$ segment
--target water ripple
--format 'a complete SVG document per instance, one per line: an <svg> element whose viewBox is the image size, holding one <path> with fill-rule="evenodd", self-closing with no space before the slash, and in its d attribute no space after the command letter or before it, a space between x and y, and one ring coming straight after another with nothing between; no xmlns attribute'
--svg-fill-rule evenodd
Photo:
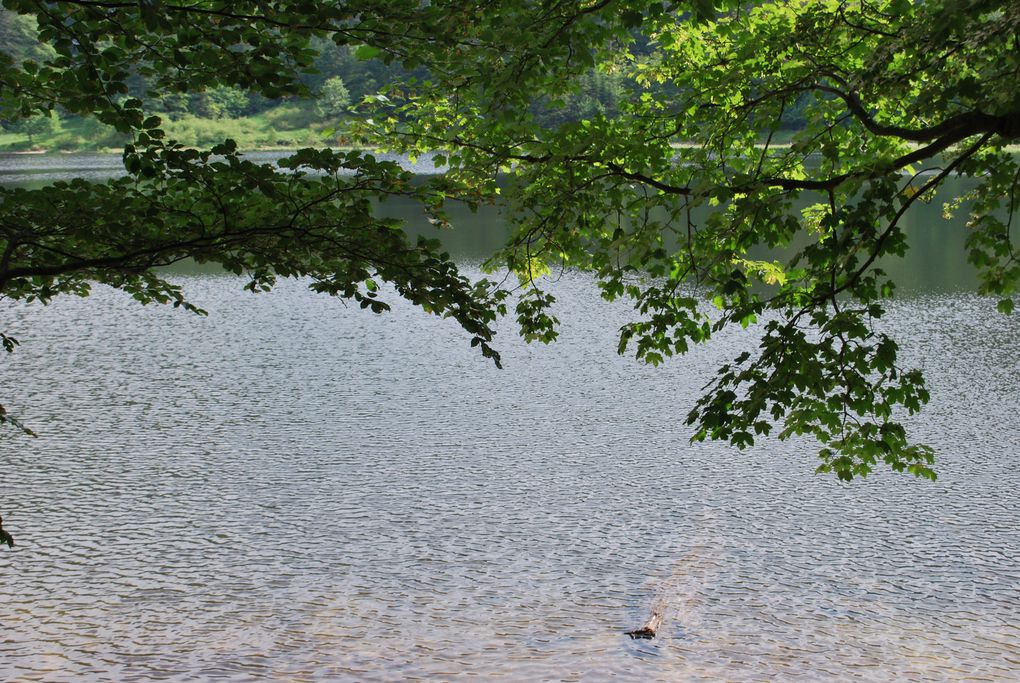
<svg viewBox="0 0 1020 683"><path fill-rule="evenodd" d="M925 367L935 400L909 427L939 451L941 479L933 484L885 473L849 485L812 475L813 444L767 440L744 454L713 444L689 445L683 418L712 369L748 340L736 334L656 370L615 355L613 333L628 311L605 306L587 279L567 276L555 288L564 324L561 344L536 349L516 342L508 326L499 336L507 370L499 373L470 349L454 326L400 304L380 318L288 284L268 296L248 296L231 277L197 276L182 279L193 300L211 312L208 319L136 304L110 290L44 307L5 305L5 330L24 344L2 364L6 404L41 433L37 440L4 440L4 520L20 544L0 557L7 595L0 609L0 676L14 680L446 680L500 675L504 680L867 681L1013 680L1020 678L1020 525L1018 321L996 315L987 301L961 294L905 301L892 307L887 322L913 363ZM631 641L622 633L640 624L660 596L669 603L665 631L655 641Z"/></svg>

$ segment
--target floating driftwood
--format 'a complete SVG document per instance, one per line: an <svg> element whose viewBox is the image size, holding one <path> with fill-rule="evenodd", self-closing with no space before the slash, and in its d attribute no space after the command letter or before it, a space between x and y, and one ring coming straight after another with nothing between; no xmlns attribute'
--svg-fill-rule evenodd
<svg viewBox="0 0 1020 683"><path fill-rule="evenodd" d="M638 629L626 632L632 639L650 639L654 638L664 619L668 602L665 596L660 596L653 605L650 615L648 619L643 626Z"/></svg>
<svg viewBox="0 0 1020 683"><path fill-rule="evenodd" d="M719 566L717 554L718 541L713 538L697 542L677 560L670 575L659 583L651 607L649 617L640 628L624 632L633 639L653 639L662 630L667 614L671 610L677 612L676 617L686 620L691 619L691 608L699 602L698 587L704 588Z"/></svg>
<svg viewBox="0 0 1020 683"><path fill-rule="evenodd" d="M2 518L0 518L0 545L7 544L10 548L14 548L14 540L10 533L3 529L2 524Z"/></svg>

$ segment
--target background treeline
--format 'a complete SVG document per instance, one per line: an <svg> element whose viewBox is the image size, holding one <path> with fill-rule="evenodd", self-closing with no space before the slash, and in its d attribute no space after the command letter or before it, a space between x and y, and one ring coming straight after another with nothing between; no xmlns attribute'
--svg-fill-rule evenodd
<svg viewBox="0 0 1020 683"><path fill-rule="evenodd" d="M303 78L317 98L273 100L232 87L218 87L195 93L153 93L141 78L130 79L128 96L143 98L151 111L161 114L169 135L189 146L209 146L230 137L246 148L283 147L348 143L342 120L351 114L351 108L366 95L375 93L388 82L410 76L397 66L387 65L378 60L358 61L349 47L338 47L326 40L316 45L320 53L315 65L318 72ZM40 115L16 121L0 121L0 150L10 151L43 148L50 150L95 150L122 147L126 139L111 128L93 120L58 111L48 117ZM34 19L0 8L0 57L17 63L27 60L45 62L52 54L47 46L37 43Z"/></svg>
<svg viewBox="0 0 1020 683"><path fill-rule="evenodd" d="M151 93L140 77L129 83L131 96L146 99L150 110L162 114L168 134L187 146L207 147L232 137L243 148L290 148L299 146L358 144L348 136L343 122L355 114L355 105L390 83L429 77L423 69L410 73L399 66L374 59L357 59L352 48L321 40L315 45L319 55L315 63L317 73L305 75L302 80L317 97L313 99L269 99L230 87L218 87L195 93ZM0 151L39 149L77 151L121 148L127 139L98 121L58 111L48 117L40 115L17 121L0 121ZM638 96L635 85L624 71L609 74L593 70L579 79L574 93L555 102L536 100L531 112L538 122L551 128L599 115L615 116L624 100ZM0 8L0 52L16 63L26 60L45 61L50 54L48 46L37 43L34 20ZM784 117L783 128L796 129L803 123L796 107ZM630 48L640 58L649 56L651 47L640 43Z"/></svg>

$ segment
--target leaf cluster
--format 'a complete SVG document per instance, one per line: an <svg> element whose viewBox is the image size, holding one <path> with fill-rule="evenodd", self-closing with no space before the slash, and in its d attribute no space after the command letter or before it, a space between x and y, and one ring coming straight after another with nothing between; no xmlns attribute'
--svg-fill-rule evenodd
<svg viewBox="0 0 1020 683"><path fill-rule="evenodd" d="M688 416L698 438L726 439L741 448L774 431L782 438L805 433L821 441L820 468L846 479L867 474L878 463L932 478L931 449L911 442L900 417L918 411L929 398L920 371L899 366L897 343L877 329L895 285L877 265L883 258L902 256L908 247L901 220L914 203L928 201L948 176L974 177L976 189L964 198L971 213L967 258L978 270L982 292L999 297L999 310L1010 312L1020 280L1012 218L1017 206L1018 165L1008 146L1020 138L1020 102L1015 89L997 87L1020 77L1020 10L1009 2L819 2L716 6L711 18L701 6L614 5L586 35L599 38L587 51L597 68L627 72L635 98L614 117L597 114L548 129L514 99L528 91L557 93L550 78L569 83L586 67L586 57L548 50L546 41L495 59L483 52L473 55L494 74L513 73L518 84L485 78L449 97L448 84L440 83L367 131L397 149L414 153L439 149L465 188L479 188L497 172L509 175L501 189L517 231L492 264L520 272L541 258L552 268L577 268L595 273L605 299L632 299L637 319L622 328L619 348L655 365L732 326L763 325L759 347L724 367ZM526 337L551 338L547 307L526 306L520 321ZM774 142L793 108L807 124L781 145ZM638 41L630 31L639 32L648 48L634 55L626 47ZM542 74L528 71L532 59L542 61Z"/></svg>

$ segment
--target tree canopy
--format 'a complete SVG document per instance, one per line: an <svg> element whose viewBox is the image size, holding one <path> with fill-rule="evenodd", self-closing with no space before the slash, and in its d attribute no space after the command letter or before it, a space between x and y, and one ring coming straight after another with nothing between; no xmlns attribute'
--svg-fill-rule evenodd
<svg viewBox="0 0 1020 683"><path fill-rule="evenodd" d="M1004 0L738 2L631 0L465 2L402 0L224 2L4 0L4 7L37 21L39 40L53 48L30 60L0 59L0 119L14 121L60 110L97 119L132 137L123 154L127 177L101 182L71 181L40 190L0 188L0 296L44 302L59 294L86 294L95 281L121 288L141 301L195 308L154 268L190 258L244 274L251 290L270 289L279 277L308 277L312 287L385 312L380 280L428 312L455 318L484 356L499 364L492 323L512 306L524 338L551 342L556 336L555 300L538 275L555 266L591 271L606 299L632 299L635 319L621 329L620 350L657 364L732 325L762 324L760 341L722 368L688 416L694 439L722 439L744 448L761 434L812 434L821 444L819 469L846 479L866 474L879 463L933 478L931 449L910 441L900 419L929 400L921 372L899 365L896 341L873 328L895 286L876 264L907 249L901 218L954 174L972 177L976 188L946 209L969 211L968 258L979 274L981 291L1011 313L1020 275L1012 223L1020 165L1008 148L1020 134L1020 5ZM168 95L231 87L271 98L304 95L322 42L355 47L356 56L400 65L415 75L360 103L362 133L376 146L410 154L434 153L447 172L422 182L367 152L305 149L275 167L248 162L230 140L209 150L188 149L168 138L151 102ZM397 222L375 215L372 200L394 195L413 196L441 226L446 201L499 202L514 220L514 234L488 265L517 273L522 286L509 291L499 278L470 282L435 240L410 239ZM563 120L535 115L536 100L555 110L568 98L597 88L608 73L626 90L617 111L592 106ZM793 111L804 124L790 139L777 139ZM129 97L129 81L144 80L147 93ZM776 257L754 257L763 246Z"/></svg>

